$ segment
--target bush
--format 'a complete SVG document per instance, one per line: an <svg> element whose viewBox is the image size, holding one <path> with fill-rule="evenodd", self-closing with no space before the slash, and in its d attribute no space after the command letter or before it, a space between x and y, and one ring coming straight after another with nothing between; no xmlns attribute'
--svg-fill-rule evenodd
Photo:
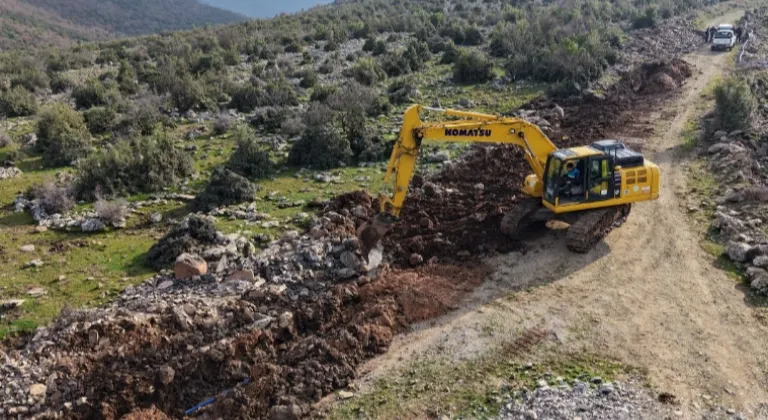
<svg viewBox="0 0 768 420"><path fill-rule="evenodd" d="M342 132L332 123L333 115L331 110L321 105L313 105L305 116L306 128L300 140L295 143L290 151L288 161L291 165L311 167L317 169L331 169L349 161L352 154L349 141L344 136Z"/></svg>
<svg viewBox="0 0 768 420"><path fill-rule="evenodd" d="M71 78L63 74L59 73L53 73L50 79L50 86L54 94L55 93L61 93L65 92L74 88L74 83Z"/></svg>
<svg viewBox="0 0 768 420"><path fill-rule="evenodd" d="M42 90L49 87L49 77L42 71L36 68L27 68L15 75L11 80L11 87L20 86L31 92Z"/></svg>
<svg viewBox="0 0 768 420"><path fill-rule="evenodd" d="M137 130L140 134L145 135L152 134L158 124L163 124L167 123L168 118L160 112L159 108L161 103L161 99L153 96L147 96L136 99L122 121L121 126L126 129L125 131Z"/></svg>
<svg viewBox="0 0 768 420"><path fill-rule="evenodd" d="M212 218L195 214L191 214L175 226L162 238L149 249L146 258L146 265L156 270L161 270L169 267L175 262L179 255L188 252L192 252L201 248L206 248L219 243L215 222Z"/></svg>
<svg viewBox="0 0 768 420"><path fill-rule="evenodd" d="M469 27L465 32L464 44L474 46L480 45L484 42L484 38L482 34L477 27Z"/></svg>
<svg viewBox="0 0 768 420"><path fill-rule="evenodd" d="M476 51L467 52L463 50L456 59L453 70L453 78L457 83L468 84L486 82L493 79L493 64L483 53Z"/></svg>
<svg viewBox="0 0 768 420"><path fill-rule="evenodd" d="M258 142L255 132L250 127L243 125L239 125L235 130L233 137L237 146L226 165L227 168L241 175L252 179L264 177L272 173L274 168L269 156L269 152Z"/></svg>
<svg viewBox="0 0 768 420"><path fill-rule="evenodd" d="M362 51L368 52L372 52L374 49L376 44L376 40L373 38L367 38L362 48Z"/></svg>
<svg viewBox="0 0 768 420"><path fill-rule="evenodd" d="M300 87L305 88L305 89L314 87L317 82L318 78L316 74L312 71L307 71L303 76L299 84Z"/></svg>
<svg viewBox="0 0 768 420"><path fill-rule="evenodd" d="M196 80L189 75L184 75L171 89L171 98L175 107L181 112L184 112L194 108L211 108L212 104L209 104L203 87L201 82Z"/></svg>
<svg viewBox="0 0 768 420"><path fill-rule="evenodd" d="M310 97L310 101L315 102L323 102L332 94L338 89L336 85L321 85L315 87Z"/></svg>
<svg viewBox="0 0 768 420"><path fill-rule="evenodd" d="M36 114L38 110L38 105L35 97L36 96L19 85L4 92L0 92L0 115L7 117L17 117L28 116Z"/></svg>
<svg viewBox="0 0 768 420"><path fill-rule="evenodd" d="M209 211L221 206L225 206L252 201L257 190L253 184L244 177L232 171L220 166L214 170L208 184L205 188L196 198L194 203L197 208L205 211Z"/></svg>
<svg viewBox="0 0 768 420"><path fill-rule="evenodd" d="M374 84L386 78L386 74L374 59L368 58L360 58L350 72L351 76L359 83L369 86Z"/></svg>
<svg viewBox="0 0 768 420"><path fill-rule="evenodd" d="M275 106L297 106L299 103L297 97L291 86L281 80L268 84L266 88L262 89L251 84L245 84L235 91L230 102L229 106L236 109L241 112L252 112L256 107Z"/></svg>
<svg viewBox="0 0 768 420"><path fill-rule="evenodd" d="M715 107L715 128L726 131L741 130L748 130L751 126L752 119L756 105L748 84L743 78L733 77L728 79L716 87L714 92L716 104Z"/></svg>
<svg viewBox="0 0 768 420"><path fill-rule="evenodd" d="M440 64L454 64L459 55L459 50L452 42L448 42L445 47L442 56L440 60Z"/></svg>
<svg viewBox="0 0 768 420"><path fill-rule="evenodd" d="M249 124L255 128L263 130L270 133L275 133L280 129L283 123L293 113L288 108L282 107L268 107L257 111L254 116L254 117L249 120Z"/></svg>
<svg viewBox="0 0 768 420"><path fill-rule="evenodd" d="M83 113L86 125L91 133L95 135L111 131L114 126L116 115L115 111L109 107L95 107L88 110Z"/></svg>
<svg viewBox="0 0 768 420"><path fill-rule="evenodd" d="M214 135L221 135L229 131L232 125L232 120L229 116L225 114L220 114L214 122L212 127Z"/></svg>
<svg viewBox="0 0 768 420"><path fill-rule="evenodd" d="M9 135L4 132L0 132L0 148L4 148L9 146L13 144L13 140Z"/></svg>
<svg viewBox="0 0 768 420"><path fill-rule="evenodd" d="M150 136L134 137L127 140L120 140L115 144L105 146L77 165L77 194L80 199L90 200L95 199L98 191L108 196L122 196L130 194L155 192L177 184L180 180L192 174L193 170L192 160L187 154L176 148L173 141L163 132L157 131Z"/></svg>
<svg viewBox="0 0 768 420"><path fill-rule="evenodd" d="M658 13L657 8L653 6L648 6L645 11L644 14L638 15L633 18L632 23L633 28L636 29L655 27L657 24L658 17Z"/></svg>
<svg viewBox="0 0 768 420"><path fill-rule="evenodd" d="M124 199L120 199L113 201L107 201L99 198L94 205L94 209L99 219L108 225L114 226L118 226L124 222L129 212L128 209L128 204Z"/></svg>
<svg viewBox="0 0 768 420"><path fill-rule="evenodd" d="M126 60L122 60L120 66L116 80L119 85L119 90L124 93L129 95L137 93L139 87L136 72L133 66L129 64Z"/></svg>
<svg viewBox="0 0 768 420"><path fill-rule="evenodd" d="M82 115L64 104L58 103L50 106L43 111L37 123L37 136L36 149L42 153L42 164L47 167L54 167L72 164L75 161L86 156L91 148L91 137Z"/></svg>
<svg viewBox="0 0 768 420"><path fill-rule="evenodd" d="M76 87L72 93L77 109L86 109L97 106L107 105L107 90L104 85L97 80L91 79L84 84Z"/></svg>
<svg viewBox="0 0 768 420"><path fill-rule="evenodd" d="M290 117L283 122L281 126L281 131L287 136L292 137L297 136L301 134L305 128L301 118L297 117Z"/></svg>
<svg viewBox="0 0 768 420"><path fill-rule="evenodd" d="M49 214L65 214L73 208L75 204L73 189L70 184L58 185L52 182L47 182L31 188L29 194L30 198L37 200L41 207Z"/></svg>
<svg viewBox="0 0 768 420"><path fill-rule="evenodd" d="M414 80L404 78L396 81L390 84L387 90L389 101L393 104L398 105L410 102L417 96L418 90L416 89Z"/></svg>

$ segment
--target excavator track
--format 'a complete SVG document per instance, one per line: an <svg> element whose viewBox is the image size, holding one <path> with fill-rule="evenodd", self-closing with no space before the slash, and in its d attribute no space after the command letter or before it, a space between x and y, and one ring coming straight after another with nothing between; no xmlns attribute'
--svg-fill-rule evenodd
<svg viewBox="0 0 768 420"><path fill-rule="evenodd" d="M519 239L519 235L532 223L532 217L541 207L540 199L532 198L526 198L519 203L515 208L514 211L507 212L502 219L500 227L502 233L511 239Z"/></svg>
<svg viewBox="0 0 768 420"><path fill-rule="evenodd" d="M582 214L577 221L570 226L566 236L566 245L569 250L579 253L586 253L591 249L614 228L620 226L626 219L630 212L631 206L627 204L619 206L588 211Z"/></svg>

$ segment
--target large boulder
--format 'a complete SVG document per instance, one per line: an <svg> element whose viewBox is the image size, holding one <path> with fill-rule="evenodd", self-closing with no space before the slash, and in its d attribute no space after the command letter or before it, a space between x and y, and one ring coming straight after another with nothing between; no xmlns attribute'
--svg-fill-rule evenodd
<svg viewBox="0 0 768 420"><path fill-rule="evenodd" d="M185 279L206 274L208 269L206 261L198 256L193 254L185 253L179 256L176 261L174 267L174 273L177 280Z"/></svg>
<svg viewBox="0 0 768 420"><path fill-rule="evenodd" d="M725 251L729 258L734 261L742 263L752 259L757 250L747 243L734 241L729 241L726 245Z"/></svg>
<svg viewBox="0 0 768 420"><path fill-rule="evenodd" d="M768 294L768 273L765 269L754 267L749 267L747 270L747 277L750 282L750 286L758 292L764 294Z"/></svg>

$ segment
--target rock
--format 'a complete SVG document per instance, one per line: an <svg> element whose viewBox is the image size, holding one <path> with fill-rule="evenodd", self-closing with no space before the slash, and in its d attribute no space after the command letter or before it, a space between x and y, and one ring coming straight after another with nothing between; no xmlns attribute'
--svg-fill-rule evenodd
<svg viewBox="0 0 768 420"><path fill-rule="evenodd" d="M726 253L731 260L738 262L744 262L750 259L753 253L753 249L750 245L746 243L733 241L729 241L726 245Z"/></svg>
<svg viewBox="0 0 768 420"><path fill-rule="evenodd" d="M600 393L604 395L608 395L614 392L614 387L613 385L609 383L605 383L600 386L599 391Z"/></svg>
<svg viewBox="0 0 768 420"><path fill-rule="evenodd" d="M430 182L426 182L423 186L424 194L428 197L437 197L441 196L442 192L441 188L437 185Z"/></svg>
<svg viewBox="0 0 768 420"><path fill-rule="evenodd" d="M709 154L714 154L729 150L729 144L727 143L722 143L718 142L709 147L707 151L708 151Z"/></svg>
<svg viewBox="0 0 768 420"><path fill-rule="evenodd" d="M286 231L283 235L282 240L285 241L293 241L299 239L300 235L298 231L294 230L289 230L291 231Z"/></svg>
<svg viewBox="0 0 768 420"><path fill-rule="evenodd" d="M590 381L594 384L600 384L604 381L603 380L601 377L597 376L593 377L592 377Z"/></svg>
<svg viewBox="0 0 768 420"><path fill-rule="evenodd" d="M444 150L440 150L427 156L427 161L433 163L439 163L447 161L450 159L450 155L448 151Z"/></svg>
<svg viewBox="0 0 768 420"><path fill-rule="evenodd" d="M165 280L158 285L156 289L159 290L164 290L169 288L172 287L174 283L173 280Z"/></svg>
<svg viewBox="0 0 768 420"><path fill-rule="evenodd" d="M338 396L339 394L340 399L345 400L353 398L355 394L353 392L345 391L339 391Z"/></svg>
<svg viewBox="0 0 768 420"><path fill-rule="evenodd" d="M23 246L19 247L19 251L27 253L30 253L35 251L35 246L31 244L27 244L29 245L21 245Z"/></svg>
<svg viewBox="0 0 768 420"><path fill-rule="evenodd" d="M722 130L719 130L714 132L713 137L714 139L719 140L720 138L728 136L728 134L726 131Z"/></svg>
<svg viewBox="0 0 768 420"><path fill-rule="evenodd" d="M37 400L42 400L45 398L47 390L47 386L41 383L37 383L30 386L28 393L30 398Z"/></svg>
<svg viewBox="0 0 768 420"><path fill-rule="evenodd" d="M39 226L41 225L37 226L36 225L35 229L34 229L36 233L42 233L47 231L49 229L45 226Z"/></svg>
<svg viewBox="0 0 768 420"><path fill-rule="evenodd" d="M463 97L458 100L457 104L461 106L466 108L470 108L474 107L474 103L470 100L467 98Z"/></svg>
<svg viewBox="0 0 768 420"><path fill-rule="evenodd" d="M281 328L288 328L293 325L293 317L294 319L293 313L289 312L283 312L278 318L278 327Z"/></svg>
<svg viewBox="0 0 768 420"><path fill-rule="evenodd" d="M271 407L269 412L269 416L271 420L297 420L301 418L302 414L301 408L295 404L290 405L278 405Z"/></svg>
<svg viewBox="0 0 768 420"><path fill-rule="evenodd" d="M93 329L89 330L88 335L89 344L91 347L95 347L99 342L99 334L97 330Z"/></svg>
<svg viewBox="0 0 768 420"><path fill-rule="evenodd" d="M744 133L744 131L742 130L735 130L729 133L728 132L728 137L732 137L731 138L742 136Z"/></svg>
<svg viewBox="0 0 768 420"><path fill-rule="evenodd" d="M82 231L91 233L94 232L100 232L106 230L106 225L100 220L95 218L91 218L83 221L80 226Z"/></svg>
<svg viewBox="0 0 768 420"><path fill-rule="evenodd" d="M357 271L349 268L344 268L337 271L336 274L340 279L349 279L356 276L358 274Z"/></svg>
<svg viewBox="0 0 768 420"><path fill-rule="evenodd" d="M21 175L22 171L19 168L15 167L0 167L0 179L7 179L14 178L20 175Z"/></svg>
<svg viewBox="0 0 768 420"><path fill-rule="evenodd" d="M0 308L4 311L14 309L22 305L25 301L22 299L12 299L8 300L0 301Z"/></svg>
<svg viewBox="0 0 768 420"><path fill-rule="evenodd" d="M164 365L157 370L156 377L158 383L166 386L172 383L175 377L175 370L168 365Z"/></svg>
<svg viewBox="0 0 768 420"><path fill-rule="evenodd" d="M354 270L358 270L360 266L360 262L357 256L353 253L349 251L346 251L341 254L340 259L341 262L346 268Z"/></svg>
<svg viewBox="0 0 768 420"><path fill-rule="evenodd" d="M414 267L421 266L419 265L423 264L424 260L423 256L419 254L414 253L410 255L409 259L409 263Z"/></svg>
<svg viewBox="0 0 768 420"><path fill-rule="evenodd" d="M174 266L174 270L175 278L178 280L190 278L196 276L200 276L207 273L207 264L205 260L193 254L184 253L178 257Z"/></svg>
<svg viewBox="0 0 768 420"><path fill-rule="evenodd" d="M38 259L34 259L24 264L23 268L38 268L43 266L44 264L43 260Z"/></svg>
<svg viewBox="0 0 768 420"><path fill-rule="evenodd" d="M255 278L253 271L249 270L239 270L227 276L226 280L229 281L237 280L238 281L243 281L254 282Z"/></svg>
<svg viewBox="0 0 768 420"><path fill-rule="evenodd" d="M753 260L752 264L757 267L764 268L768 268L768 256L764 255L760 255L756 257Z"/></svg>
<svg viewBox="0 0 768 420"><path fill-rule="evenodd" d="M150 214L149 218L151 223L156 224L160 223L163 219L163 215L161 213L157 212Z"/></svg>
<svg viewBox="0 0 768 420"><path fill-rule="evenodd" d="M360 218L364 218L368 217L368 213L364 206L359 205L355 207L354 207L352 211L353 216Z"/></svg>

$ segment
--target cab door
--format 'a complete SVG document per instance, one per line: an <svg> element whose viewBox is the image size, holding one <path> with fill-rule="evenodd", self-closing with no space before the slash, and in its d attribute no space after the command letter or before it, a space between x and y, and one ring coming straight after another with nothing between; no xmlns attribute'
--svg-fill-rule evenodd
<svg viewBox="0 0 768 420"><path fill-rule="evenodd" d="M589 158L587 174L587 201L592 202L605 200L613 198L614 183L613 174L613 166L610 157L606 156L594 156Z"/></svg>

